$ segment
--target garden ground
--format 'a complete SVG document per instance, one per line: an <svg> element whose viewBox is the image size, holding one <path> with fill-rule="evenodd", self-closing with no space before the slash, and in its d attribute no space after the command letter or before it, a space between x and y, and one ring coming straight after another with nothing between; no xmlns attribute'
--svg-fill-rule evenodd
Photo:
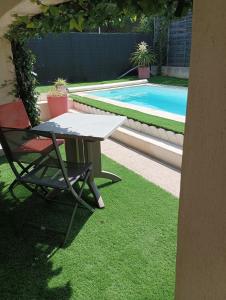
<svg viewBox="0 0 226 300"><path fill-rule="evenodd" d="M8 187L14 177L4 158L0 160L0 170L3 180L0 187L1 198L0 205L1 246L0 254L2 265L0 269L0 277L5 279L1 281L0 293L2 299L60 299L64 300L69 299L83 300L90 299L132 299L169 300L174 298L177 224L178 199L144 178L103 155L104 168L121 176L123 181L113 184L105 180L96 180L105 202L106 208L102 210L97 209L91 216L85 209L80 209L68 244L65 249L58 249L60 237L37 231L25 226L21 227L24 220L28 218L34 221L43 222L62 229L65 224L66 215L70 212L66 209L55 205L48 205L38 200L22 187L16 187L17 200L7 192ZM58 200L69 201L70 197L66 194L61 194ZM104 152L110 154L105 143ZM92 200L86 192L87 202Z"/></svg>
<svg viewBox="0 0 226 300"><path fill-rule="evenodd" d="M79 210L70 241L66 249L59 249L52 257L51 255L57 248L59 241L57 236L50 236L27 227L20 228L22 221L27 217L33 220L40 219L61 228L65 222L65 216L69 211L53 205L48 206L34 198L22 187L16 188L16 194L20 201L16 201L7 191L7 187L13 181L13 176L5 159L1 158L0 173L4 174L1 186L1 215L0 219L1 233L1 248L0 253L2 265L0 269L1 284L0 291L2 299L85 299L132 299L169 300L174 298L176 244L178 199L174 197L128 169L103 156L104 167L122 177L122 182L111 184L104 180L96 180L107 207L102 210L97 209L91 216L84 208ZM58 197L65 202L70 199L66 193Z"/></svg>

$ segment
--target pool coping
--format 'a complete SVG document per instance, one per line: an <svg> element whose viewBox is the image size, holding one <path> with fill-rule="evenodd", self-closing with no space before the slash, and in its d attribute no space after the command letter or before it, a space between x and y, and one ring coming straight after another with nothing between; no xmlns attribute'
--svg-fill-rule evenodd
<svg viewBox="0 0 226 300"><path fill-rule="evenodd" d="M73 95L84 97L91 99L100 101L114 105L121 107L132 109L144 113L168 119L173 120L180 122L185 123L186 117L179 115L167 112L160 110L149 108L144 107L144 108L134 104L123 103L119 101L103 97L92 95L91 95L85 91L81 91L77 92L72 92ZM146 82L144 83L135 84L131 85L132 84L128 85L128 87L137 86L148 85L155 86L168 87L165 85L148 83ZM127 87L126 85L122 86L113 85L110 87L104 87L100 90L109 90ZM89 89L88 91L99 91L100 89L101 88L96 89L94 84L92 90ZM180 88L185 88L187 87L183 87L171 86L170 87Z"/></svg>
<svg viewBox="0 0 226 300"><path fill-rule="evenodd" d="M99 90L111 88L125 87L130 86L137 85L141 84L148 83L148 80L146 79L142 79L140 80L136 80L117 82L107 83L88 85L73 87L68 87L67 89L69 93L82 92L86 91Z"/></svg>

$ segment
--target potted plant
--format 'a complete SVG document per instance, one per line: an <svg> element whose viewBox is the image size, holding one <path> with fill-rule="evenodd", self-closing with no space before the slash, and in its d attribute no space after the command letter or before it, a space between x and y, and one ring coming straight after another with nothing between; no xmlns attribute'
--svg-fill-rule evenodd
<svg viewBox="0 0 226 300"><path fill-rule="evenodd" d="M150 65L154 63L156 59L155 60L155 55L151 49L146 42L143 41L137 45L136 50L132 53L131 57L131 61L134 65L138 67L138 77L141 79L145 79L150 78Z"/></svg>
<svg viewBox="0 0 226 300"><path fill-rule="evenodd" d="M58 78L54 83L54 88L51 90L50 91L47 96L48 104L51 117L55 117L67 112L68 110L68 98L66 86L66 81L63 79Z"/></svg>
<svg viewBox="0 0 226 300"><path fill-rule="evenodd" d="M54 86L56 90L60 92L64 92L67 93L67 91L66 87L67 83L65 79L59 78L54 82Z"/></svg>

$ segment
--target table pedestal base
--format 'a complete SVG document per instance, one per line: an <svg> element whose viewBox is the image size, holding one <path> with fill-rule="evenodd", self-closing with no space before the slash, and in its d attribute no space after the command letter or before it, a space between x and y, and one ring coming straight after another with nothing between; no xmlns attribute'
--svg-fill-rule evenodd
<svg viewBox="0 0 226 300"><path fill-rule="evenodd" d="M88 184L93 194L98 207L103 209L104 203L102 198L95 183L94 178L104 178L112 180L112 182L117 182L122 179L113 173L102 170L101 155L101 150L100 141L89 141L82 139L65 139L65 146L67 161L78 163L92 162L93 167L90 179Z"/></svg>
<svg viewBox="0 0 226 300"><path fill-rule="evenodd" d="M105 178L111 180L115 183L116 182L121 181L121 178L115 174L107 171L102 170L104 171L102 171L98 174L96 174L96 177L101 178Z"/></svg>

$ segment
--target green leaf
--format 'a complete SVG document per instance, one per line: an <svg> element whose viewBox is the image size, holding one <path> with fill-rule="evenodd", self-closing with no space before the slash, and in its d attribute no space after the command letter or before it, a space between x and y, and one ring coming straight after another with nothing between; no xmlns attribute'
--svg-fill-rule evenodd
<svg viewBox="0 0 226 300"><path fill-rule="evenodd" d="M131 16L130 18L132 22L136 22L137 20L137 16L135 15Z"/></svg>
<svg viewBox="0 0 226 300"><path fill-rule="evenodd" d="M29 22L26 26L26 28L30 29L35 28L35 23L33 22Z"/></svg>
<svg viewBox="0 0 226 300"><path fill-rule="evenodd" d="M42 12L45 13L48 11L49 7L49 6L42 4L40 6Z"/></svg>
<svg viewBox="0 0 226 300"><path fill-rule="evenodd" d="M60 15L59 14L59 9L55 6L51 6L50 5L49 10L51 14L51 15L56 16Z"/></svg>
<svg viewBox="0 0 226 300"><path fill-rule="evenodd" d="M79 15L78 18L78 22L80 29L79 31L82 31L84 22L84 17L81 15Z"/></svg>
<svg viewBox="0 0 226 300"><path fill-rule="evenodd" d="M28 16L18 16L17 21L19 23L23 23L27 24L30 20Z"/></svg>
<svg viewBox="0 0 226 300"><path fill-rule="evenodd" d="M77 26L77 23L75 19L71 19L69 25L69 29L72 30Z"/></svg>
<svg viewBox="0 0 226 300"><path fill-rule="evenodd" d="M74 29L80 32L82 31L82 27L84 20L85 19L81 16L79 16L78 19L78 21L74 19L74 18L70 20L69 27L70 30L73 30Z"/></svg>

